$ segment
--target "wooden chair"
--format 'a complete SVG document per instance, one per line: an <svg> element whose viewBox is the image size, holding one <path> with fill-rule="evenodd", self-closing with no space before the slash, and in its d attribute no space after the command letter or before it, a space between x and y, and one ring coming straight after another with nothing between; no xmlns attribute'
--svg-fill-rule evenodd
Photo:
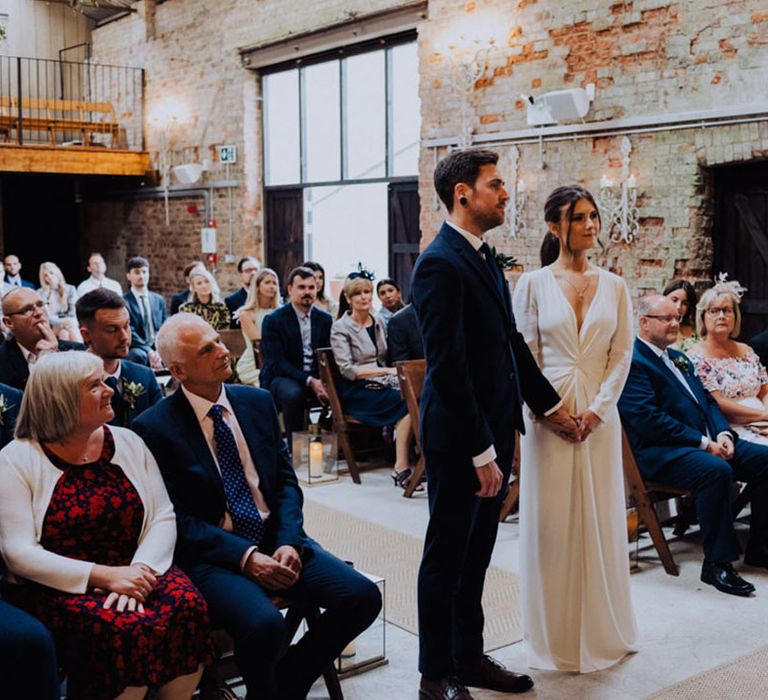
<svg viewBox="0 0 768 700"><path fill-rule="evenodd" d="M200 699L215 697L215 689L235 679L241 679L241 674L234 659L234 641L224 630L214 630L212 636L217 655L213 668L205 673L200 685ZM291 643L302 622L306 621L307 627L312 627L320 616L320 610L315 606L303 605L279 596L269 596L277 609L284 610L287 630L284 643L286 651ZM331 663L322 673L328 694L329 700L343 700L343 695L337 670L335 664ZM242 679L231 684L236 687L242 684Z"/></svg>
<svg viewBox="0 0 768 700"><path fill-rule="evenodd" d="M263 369L263 354L261 348L261 340L257 339L252 341L254 355L255 365L258 370Z"/></svg>
<svg viewBox="0 0 768 700"><path fill-rule="evenodd" d="M224 329L219 331L222 342L227 346L234 363L241 357L245 350L246 345L241 329Z"/></svg>
<svg viewBox="0 0 768 700"><path fill-rule="evenodd" d="M419 459L407 483L403 496L407 498L411 498L417 486L421 483L425 469L425 462L420 443L419 418L419 403L423 387L426 367L425 359L418 360L408 360L395 363L400 384L401 393L406 403L411 421L412 429L420 454Z"/></svg>

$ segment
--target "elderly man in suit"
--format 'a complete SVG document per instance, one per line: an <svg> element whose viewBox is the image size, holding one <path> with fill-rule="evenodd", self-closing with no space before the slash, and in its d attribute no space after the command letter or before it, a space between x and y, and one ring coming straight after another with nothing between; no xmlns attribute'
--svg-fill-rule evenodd
<svg viewBox="0 0 768 700"><path fill-rule="evenodd" d="M128 357L134 362L149 366L153 369L162 369L162 363L159 355L155 349L155 338L160 327L167 317L167 311L164 299L159 294L149 291L148 286L150 275L149 262L143 257L137 256L129 259L127 263L127 278L130 284L130 289L124 296L130 318L132 335L131 346Z"/></svg>
<svg viewBox="0 0 768 700"><path fill-rule="evenodd" d="M318 405L327 401L326 391L318 376L317 360L315 354L316 349L330 347L330 332L333 321L330 314L314 306L317 290L314 271L305 267L296 267L289 273L287 290L289 297L288 302L265 317L262 326L261 349L264 363L260 373L260 385L272 394L279 410L283 411L285 427L289 444L291 432L303 429L305 407L309 405Z"/></svg>
<svg viewBox="0 0 768 700"><path fill-rule="evenodd" d="M481 601L485 575L496 538L500 510L511 470L515 429L523 432L522 401L551 429L575 439L578 426L564 410L558 394L542 374L514 322L508 286L482 234L503 223L507 194L497 166L498 154L485 150L455 151L439 163L434 174L435 188L450 214L438 234L418 259L412 277L411 293L423 340L427 367L421 403L422 442L429 487L430 517L418 582L421 685L418 696L424 700L466 700L472 697L466 685L506 692L525 692L533 686L532 678L509 671L483 652L483 614Z"/></svg>
<svg viewBox="0 0 768 700"><path fill-rule="evenodd" d="M669 347L677 340L679 325L678 313L672 301L665 297L654 295L640 299L638 311L640 332L635 344L630 372L618 404L622 421L643 478L692 490L695 494L704 552L701 580L723 592L748 597L755 587L738 575L731 564L740 558L740 548L735 535L731 510L733 479L747 482L751 489L751 512L750 535L744 560L747 565L768 568L768 447L738 439L710 393L705 390L692 364L684 354Z"/></svg>
<svg viewBox="0 0 768 700"><path fill-rule="evenodd" d="M23 391L28 380L30 368L42 353L64 350L85 349L82 344L57 339L49 323L45 304L34 290L24 287L17 287L5 295L2 300L3 326L13 335L0 345L0 382L4 383Z"/></svg>
<svg viewBox="0 0 768 700"><path fill-rule="evenodd" d="M224 627L235 639L237 660L250 697L289 700L305 698L313 682L350 641L373 622L382 603L377 586L313 542L303 531L302 495L281 434L273 401L267 392L252 387L223 384L231 373L229 352L214 329L199 317L183 312L174 316L159 330L158 347L166 365L182 388L141 415L133 425L157 459L180 522L176 559L206 598L213 622ZM281 657L285 632L283 617L268 597L273 593L311 603L326 610L301 639Z"/></svg>
<svg viewBox="0 0 768 700"><path fill-rule="evenodd" d="M135 418L148 408L162 399L162 392L151 369L127 360L131 338L130 318L123 297L108 289L102 288L87 293L77 301L76 311L81 333L90 352L103 359L106 382L114 392L111 401L115 415L110 424L130 428Z"/></svg>

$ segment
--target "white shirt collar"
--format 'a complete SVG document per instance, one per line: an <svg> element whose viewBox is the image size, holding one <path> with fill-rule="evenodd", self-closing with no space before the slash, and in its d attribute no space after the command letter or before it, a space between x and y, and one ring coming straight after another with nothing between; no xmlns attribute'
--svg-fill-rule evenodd
<svg viewBox="0 0 768 700"><path fill-rule="evenodd" d="M306 319L310 318L312 307L310 307L310 310L306 313L298 309L293 303L289 302L295 313L300 322Z"/></svg>
<svg viewBox="0 0 768 700"><path fill-rule="evenodd" d="M638 340L639 340L648 346L654 353L657 357L661 357L666 354L667 354L666 349L663 350L654 344L648 341L643 338L638 336Z"/></svg>
<svg viewBox="0 0 768 700"><path fill-rule="evenodd" d="M476 251L479 251L481 246L483 243L483 239L461 228L454 223L449 220L446 220L445 223L451 227L463 236L472 246Z"/></svg>
<svg viewBox="0 0 768 700"><path fill-rule="evenodd" d="M26 348L17 341L16 342L17 345L21 351L25 361L29 364L29 356L33 353Z"/></svg>
<svg viewBox="0 0 768 700"><path fill-rule="evenodd" d="M212 402L189 391L182 385L181 389L189 402L196 416L198 422L202 424L203 420L208 417L211 407L215 404L220 405L231 414L235 414L225 392L224 385L222 384L221 390L216 402Z"/></svg>
<svg viewBox="0 0 768 700"><path fill-rule="evenodd" d="M106 377L112 377L118 380L120 379L121 375L122 361L118 359L117 367L116 371L112 374L106 373L105 374Z"/></svg>
<svg viewBox="0 0 768 700"><path fill-rule="evenodd" d="M131 287L131 291L136 298L139 299L143 296L146 296L148 299L148 292L147 288L144 288L144 290L140 290L132 286Z"/></svg>

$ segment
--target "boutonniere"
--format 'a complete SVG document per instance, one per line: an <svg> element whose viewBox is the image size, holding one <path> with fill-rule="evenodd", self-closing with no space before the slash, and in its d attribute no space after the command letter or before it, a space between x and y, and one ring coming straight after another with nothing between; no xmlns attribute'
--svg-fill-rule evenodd
<svg viewBox="0 0 768 700"><path fill-rule="evenodd" d="M5 395L0 394L0 426L4 425L3 413L4 415L11 407Z"/></svg>
<svg viewBox="0 0 768 700"><path fill-rule="evenodd" d="M131 381L127 382L123 381L122 386L123 400L129 405L132 410L136 410L136 401L138 397L145 393L145 388L142 384Z"/></svg>
<svg viewBox="0 0 768 700"><path fill-rule="evenodd" d="M690 363L688 359L682 356L677 356L672 358L673 364L677 366L680 371L686 376L690 376L692 375Z"/></svg>
<svg viewBox="0 0 768 700"><path fill-rule="evenodd" d="M517 259L514 257L505 255L504 253L498 252L494 245L491 249L491 254L502 271L510 270L513 266L517 264Z"/></svg>

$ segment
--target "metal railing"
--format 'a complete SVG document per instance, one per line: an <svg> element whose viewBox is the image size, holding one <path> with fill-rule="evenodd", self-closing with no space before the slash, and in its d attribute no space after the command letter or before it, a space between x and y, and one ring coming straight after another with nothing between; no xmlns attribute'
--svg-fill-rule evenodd
<svg viewBox="0 0 768 700"><path fill-rule="evenodd" d="M0 56L0 143L39 144L62 146L78 145L133 150L144 150L143 115L144 70L139 68L34 58Z"/></svg>

